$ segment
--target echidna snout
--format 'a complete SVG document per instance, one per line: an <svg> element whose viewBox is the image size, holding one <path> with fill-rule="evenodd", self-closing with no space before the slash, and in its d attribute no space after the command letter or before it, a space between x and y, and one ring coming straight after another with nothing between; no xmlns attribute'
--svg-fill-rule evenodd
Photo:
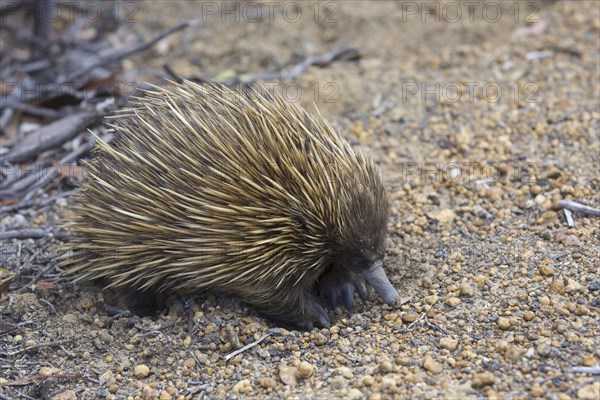
<svg viewBox="0 0 600 400"><path fill-rule="evenodd" d="M394 303L399 296L397 290L393 287L384 271L382 260L379 260L363 273L366 280L382 298L384 302L390 305Z"/></svg>
<svg viewBox="0 0 600 400"><path fill-rule="evenodd" d="M330 326L325 305L352 307L354 290L365 299L367 283L389 304L398 296L384 273L383 264L389 205L380 174L374 163L355 149L324 119L276 95L268 95L255 90L238 92L222 86L184 81L151 89L111 120L114 136L113 143L99 142L74 208L75 221L67 227L71 232L70 253L61 260L61 265L80 279L102 279L112 287L136 291L211 290L235 295L272 318L309 329L315 323Z"/></svg>

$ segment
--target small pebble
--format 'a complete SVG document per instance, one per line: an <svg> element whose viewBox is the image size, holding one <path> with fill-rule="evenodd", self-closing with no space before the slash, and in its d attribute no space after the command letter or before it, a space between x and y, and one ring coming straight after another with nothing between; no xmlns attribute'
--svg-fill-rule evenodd
<svg viewBox="0 0 600 400"><path fill-rule="evenodd" d="M574 280L570 279L568 279L567 284L565 288L565 292L568 293L578 292L581 291L582 287L582 285L578 282Z"/></svg>
<svg viewBox="0 0 600 400"><path fill-rule="evenodd" d="M597 364L598 364L595 357L592 355L588 355L584 357L583 361L583 365L586 366L593 366Z"/></svg>
<svg viewBox="0 0 600 400"><path fill-rule="evenodd" d="M536 351L540 356L545 357L546 357L551 353L552 349L547 343L541 343L537 345L536 350Z"/></svg>
<svg viewBox="0 0 600 400"><path fill-rule="evenodd" d="M297 384L299 373L298 369L290 366L280 365L279 370L279 376L283 383L287 385L294 386Z"/></svg>
<svg viewBox="0 0 600 400"><path fill-rule="evenodd" d="M451 337L444 337L439 340L440 347L441 347L450 351L455 351L458 346L458 340L455 339Z"/></svg>
<svg viewBox="0 0 600 400"><path fill-rule="evenodd" d="M532 387L530 391L531 396L535 397L536 398L541 397L543 396L545 392L544 391L539 385L536 385Z"/></svg>
<svg viewBox="0 0 600 400"><path fill-rule="evenodd" d="M57 394L50 398L52 400L75 400L78 398L77 397L74 391L70 390L67 390Z"/></svg>
<svg viewBox="0 0 600 400"><path fill-rule="evenodd" d="M466 296L472 296L474 292L472 286L465 282L463 282L462 284L461 282L460 289L461 295Z"/></svg>
<svg viewBox="0 0 600 400"><path fill-rule="evenodd" d="M58 375L62 373L60 369L55 367L41 367L38 372L39 375L46 377L50 377L54 375Z"/></svg>
<svg viewBox="0 0 600 400"><path fill-rule="evenodd" d="M521 359L524 353L523 349L517 346L511 345L509 345L506 350L505 354L508 359L514 361Z"/></svg>
<svg viewBox="0 0 600 400"><path fill-rule="evenodd" d="M356 388L353 388L349 390L347 395L346 398L350 400L358 400L363 398L363 395L360 390Z"/></svg>
<svg viewBox="0 0 600 400"><path fill-rule="evenodd" d="M370 375L365 375L362 379L362 381L363 385L368 386L369 386L373 385L375 381L373 377Z"/></svg>
<svg viewBox="0 0 600 400"><path fill-rule="evenodd" d="M263 377L258 380L260 386L265 389L272 388L274 388L276 385L276 380L270 377Z"/></svg>
<svg viewBox="0 0 600 400"><path fill-rule="evenodd" d="M577 398L584 400L596 400L600 399L600 382L595 382L585 386L581 388L577 391Z"/></svg>
<svg viewBox="0 0 600 400"><path fill-rule="evenodd" d="M443 365L440 363L434 360L433 359L430 355L426 355L424 358L423 363L423 367L430 372L436 375L443 371Z"/></svg>
<svg viewBox="0 0 600 400"><path fill-rule="evenodd" d="M233 387L233 391L238 394L242 394L244 393L251 392L252 391L252 387L249 379L244 379L236 383Z"/></svg>
<svg viewBox="0 0 600 400"><path fill-rule="evenodd" d="M393 371L393 366L391 362L387 359L384 359L379 365L379 371L385 374Z"/></svg>
<svg viewBox="0 0 600 400"><path fill-rule="evenodd" d="M351 379L353 377L353 373L351 369L347 367L340 367L337 369L337 373L347 379Z"/></svg>
<svg viewBox="0 0 600 400"><path fill-rule="evenodd" d="M184 366L191 369L196 367L196 363L195 359L190 357L191 358L187 358L183 363Z"/></svg>
<svg viewBox="0 0 600 400"><path fill-rule="evenodd" d="M384 376L381 380L381 387L382 391L386 392L391 391L396 387L396 381L393 377L389 376Z"/></svg>
<svg viewBox="0 0 600 400"><path fill-rule="evenodd" d="M149 367L143 364L141 364L134 367L134 376L139 379L145 378L150 374L150 370Z"/></svg>
<svg viewBox="0 0 600 400"><path fill-rule="evenodd" d="M66 323L73 324L77 323L78 321L78 317L73 314L69 313L67 314L66 314L62 317L62 321Z"/></svg>
<svg viewBox="0 0 600 400"><path fill-rule="evenodd" d="M496 380L496 378L491 373L487 372L482 372L484 373L479 373L474 376L471 382L471 386L475 389L480 389L487 386L491 386L495 384Z"/></svg>
<svg viewBox="0 0 600 400"><path fill-rule="evenodd" d="M402 321L406 323L411 323L415 321L418 317L418 315L417 314L413 312L408 312L410 313L405 313L402 317Z"/></svg>
<svg viewBox="0 0 600 400"><path fill-rule="evenodd" d="M501 318L498 318L497 324L500 329L505 331L511 328L511 323L509 319L504 317L499 317Z"/></svg>
<svg viewBox="0 0 600 400"><path fill-rule="evenodd" d="M555 272L555 270L551 267L547 265L542 265L539 270L540 274L543 276L549 277L554 276Z"/></svg>
<svg viewBox="0 0 600 400"><path fill-rule="evenodd" d="M316 344L320 346L326 344L328 340L326 336L320 332L316 334L314 340L315 344Z"/></svg>
<svg viewBox="0 0 600 400"><path fill-rule="evenodd" d="M166 391L161 391L160 395L159 396L159 400L172 400L172 395L170 394Z"/></svg>
<svg viewBox="0 0 600 400"><path fill-rule="evenodd" d="M461 302L461 300L457 297L451 297L446 300L446 304L451 307L455 307L459 305Z"/></svg>
<svg viewBox="0 0 600 400"><path fill-rule="evenodd" d="M305 361L302 361L298 366L298 368L299 376L304 379L308 378L312 375L314 370L313 366L309 363Z"/></svg>
<svg viewBox="0 0 600 400"><path fill-rule="evenodd" d="M523 314L523 318L527 321L530 321L534 319L535 318L535 314L531 311L527 311Z"/></svg>

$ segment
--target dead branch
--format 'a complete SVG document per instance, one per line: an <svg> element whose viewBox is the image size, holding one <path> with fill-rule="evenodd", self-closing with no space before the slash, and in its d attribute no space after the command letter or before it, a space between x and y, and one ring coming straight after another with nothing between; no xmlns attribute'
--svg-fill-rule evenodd
<svg viewBox="0 0 600 400"><path fill-rule="evenodd" d="M600 375L600 364L597 364L592 366L586 367L587 366L582 366L570 367L569 372L585 373L595 375Z"/></svg>
<svg viewBox="0 0 600 400"><path fill-rule="evenodd" d="M244 346L239 349L232 352L224 356L225 361L227 361L232 358L241 353L255 346L271 335L270 331L264 335L257 340L249 344Z"/></svg>
<svg viewBox="0 0 600 400"><path fill-rule="evenodd" d="M568 209L575 212L579 212L587 215L600 216L600 209L595 208L584 205L573 201L567 200L560 200L559 205L561 208Z"/></svg>
<svg viewBox="0 0 600 400"><path fill-rule="evenodd" d="M53 347L62 345L73 341L75 339L67 339L63 340L55 341L52 342L42 343L25 348L11 352L5 352L6 356L10 356L11 357L19 354L46 347Z"/></svg>
<svg viewBox="0 0 600 400"><path fill-rule="evenodd" d="M47 166L48 170L43 174L35 173L36 167L34 167L32 173L26 173L24 178L15 183L9 188L3 190L4 194L14 196L23 197L28 193L36 189L44 186L49 182L57 177L59 174L58 169ZM75 149L60 160L58 164L65 164L75 161L88 152L93 148L95 142L92 139L91 141ZM39 171L39 166L37 168Z"/></svg>
<svg viewBox="0 0 600 400"><path fill-rule="evenodd" d="M66 116L66 113L49 108L36 106L20 102L13 101L6 103L7 107L19 110L21 110L30 115L47 118L52 118L56 119Z"/></svg>
<svg viewBox="0 0 600 400"><path fill-rule="evenodd" d="M16 163L23 162L43 152L63 144L67 141L72 139L81 132L91 125L100 120L102 114L95 112L82 112L68 116L42 127L35 134L42 140L16 148L5 156L5 160L12 163Z"/></svg>
<svg viewBox="0 0 600 400"><path fill-rule="evenodd" d="M19 230L15 230L0 232L0 240L13 239L39 239L49 237L55 237L59 239L67 239L68 235L63 232L52 232L47 230L41 229L21 229Z"/></svg>
<svg viewBox="0 0 600 400"><path fill-rule="evenodd" d="M571 211L569 209L565 208L563 209L567 223L567 226L570 228L574 227L574 222Z"/></svg>
<svg viewBox="0 0 600 400"><path fill-rule="evenodd" d="M174 33L189 27L198 25L200 20L190 20L166 30L152 39L146 42L132 46L124 50L113 51L101 57L91 64L80 69L76 70L69 74L62 80L59 77L59 82L69 82L87 74L94 69L113 62L119 61L132 54L145 50L164 38Z"/></svg>
<svg viewBox="0 0 600 400"><path fill-rule="evenodd" d="M246 80L242 81L245 83L253 83L258 81L281 80L287 80L295 78L304 72L308 67L312 66L325 67L336 61L347 60L355 60L361 57L359 50L355 48L344 48L320 55L310 56L288 69L275 72L268 72L255 75ZM239 81L237 78L224 83L227 85L232 85Z"/></svg>
<svg viewBox="0 0 600 400"><path fill-rule="evenodd" d="M59 199L64 197L68 197L78 192L75 190L70 190L68 191L62 192L44 199L42 200L36 199L25 201L20 202L16 204L0 207L0 215L5 215L5 213L15 211L23 208L35 206L42 207Z"/></svg>

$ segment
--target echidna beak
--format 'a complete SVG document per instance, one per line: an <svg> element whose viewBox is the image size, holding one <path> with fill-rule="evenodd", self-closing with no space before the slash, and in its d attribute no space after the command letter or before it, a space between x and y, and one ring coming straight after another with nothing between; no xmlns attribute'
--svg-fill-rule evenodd
<svg viewBox="0 0 600 400"><path fill-rule="evenodd" d="M378 260L367 270L363 274L366 280L382 298L386 304L392 305L399 296L397 290L393 287L385 273L382 260Z"/></svg>

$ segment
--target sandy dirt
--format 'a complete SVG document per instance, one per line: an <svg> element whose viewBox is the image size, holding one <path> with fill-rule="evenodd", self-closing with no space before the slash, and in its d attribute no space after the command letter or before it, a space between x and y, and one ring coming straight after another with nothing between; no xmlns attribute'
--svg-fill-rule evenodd
<svg viewBox="0 0 600 400"><path fill-rule="evenodd" d="M309 108L314 102L324 117L379 163L392 203L386 264L391 281L401 293L402 304L387 307L374 294L366 305L358 300L354 311L331 311L332 328L304 332L280 327L237 299L209 294L168 297L168 307L153 318L111 313L114 297L95 286L70 284L53 261L62 243L55 239L3 240L1 267L18 274L0 303L0 399L50 398L54 399L315 398L321 399L462 398L504 398L599 399L600 218L573 212L574 226L569 228L560 199L600 208L600 77L600 4L594 1L480 2L473 6L451 1L428 2L356 1L311 3L158 1L137 3L129 31L147 38L186 19L197 18L200 23L123 62L123 74L137 72L136 80L167 65L180 76L208 79L245 78L297 64L306 58L349 47L358 49L361 58L309 67L295 79L274 86ZM55 226L70 207L66 197L1 215L1 230ZM259 343L226 361L226 354L261 339Z"/></svg>

